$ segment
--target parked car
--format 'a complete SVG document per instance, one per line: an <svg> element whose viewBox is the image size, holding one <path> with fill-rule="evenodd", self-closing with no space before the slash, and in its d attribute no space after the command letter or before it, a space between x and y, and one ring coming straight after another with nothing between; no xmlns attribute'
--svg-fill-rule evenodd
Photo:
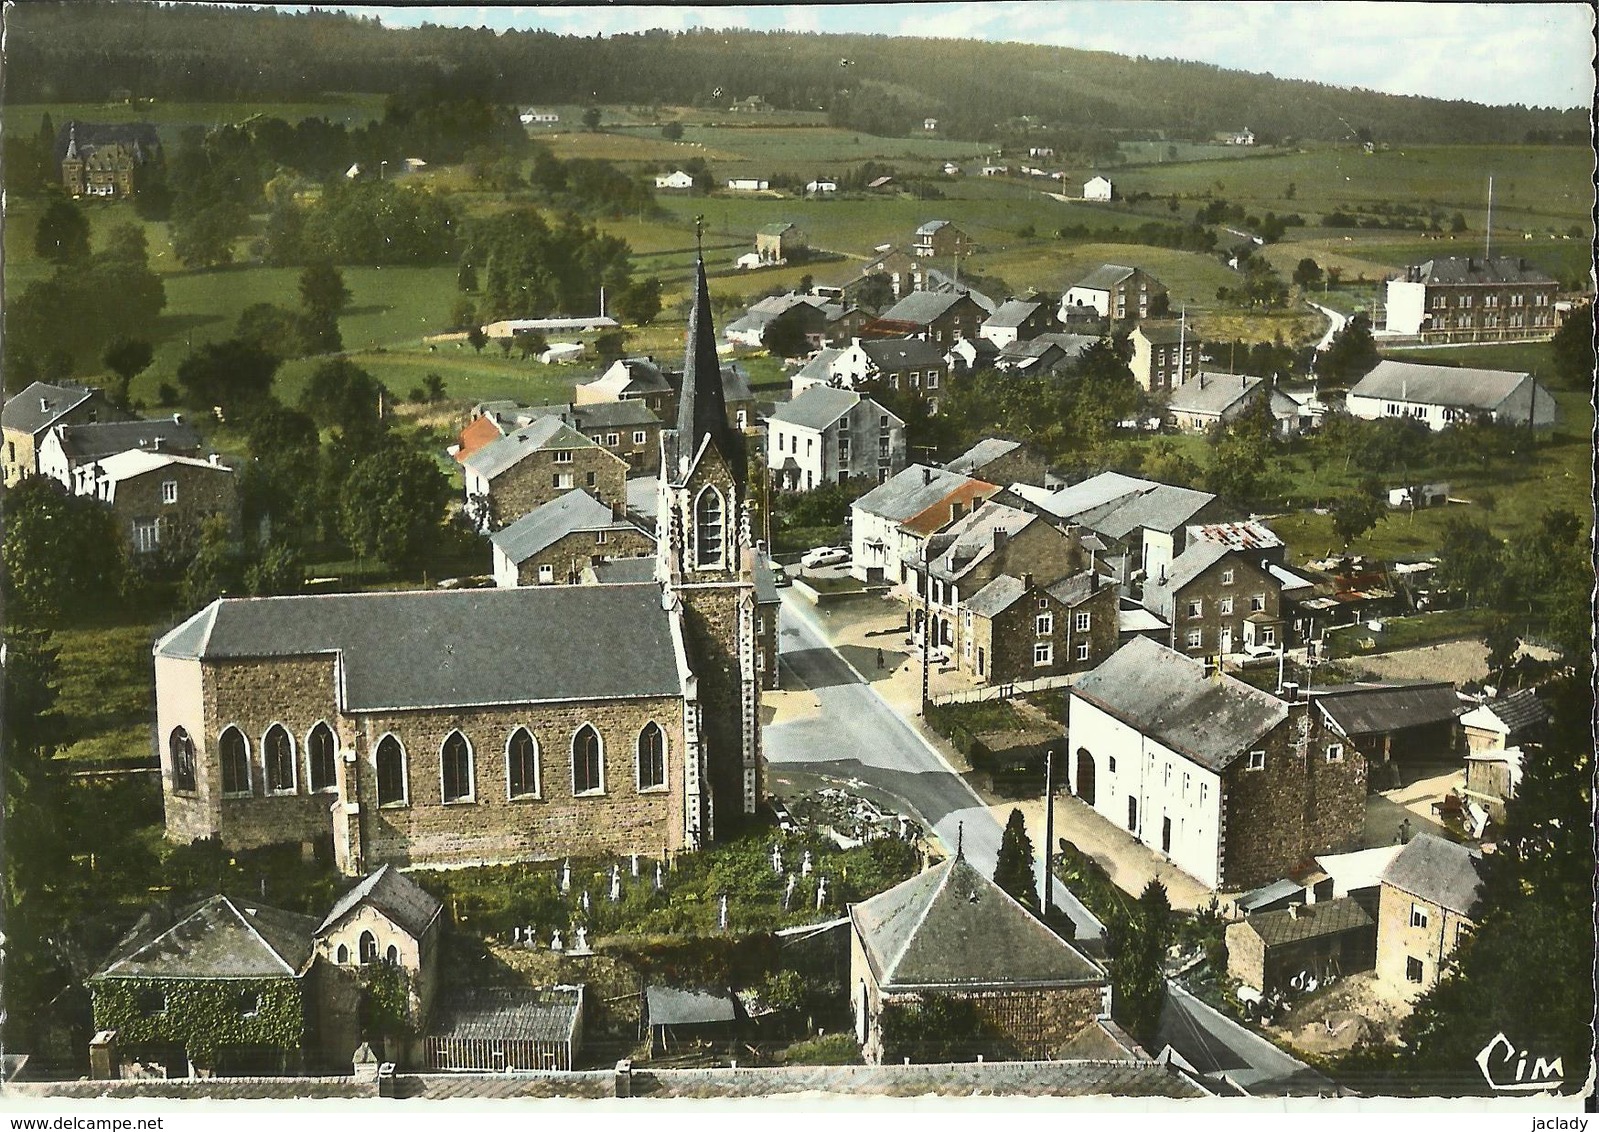
<svg viewBox="0 0 1599 1132"><path fill-rule="evenodd" d="M771 579L774 586L780 588L792 585L792 579L783 565L775 563L771 565Z"/></svg>
<svg viewBox="0 0 1599 1132"><path fill-rule="evenodd" d="M801 559L801 566L805 569L814 569L820 567L844 564L850 561L851 553L849 549L844 547L816 547L808 551Z"/></svg>

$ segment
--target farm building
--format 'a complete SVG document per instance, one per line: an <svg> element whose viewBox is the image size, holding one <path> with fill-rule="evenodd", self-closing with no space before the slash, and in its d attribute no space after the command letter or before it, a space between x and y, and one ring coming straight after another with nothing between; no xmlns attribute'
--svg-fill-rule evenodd
<svg viewBox="0 0 1599 1132"><path fill-rule="evenodd" d="M524 1070L571 1070L583 1039L584 985L543 987L472 987L446 992L440 999L438 1014L425 1041L425 1062L430 1071L493 1072Z"/></svg>
<svg viewBox="0 0 1599 1132"><path fill-rule="evenodd" d="M1483 418L1502 424L1530 425L1536 428L1552 427L1556 419L1556 400L1530 373L1421 364L1384 359L1349 391L1345 405L1350 415L1360 419L1415 418L1436 432L1452 424Z"/></svg>
<svg viewBox="0 0 1599 1132"><path fill-rule="evenodd" d="M1113 194L1113 187L1111 182L1103 176L1095 176L1083 184L1083 199L1091 201L1111 201Z"/></svg>
<svg viewBox="0 0 1599 1132"><path fill-rule="evenodd" d="M1333 978L1373 967L1376 958L1376 922L1356 900L1347 897L1318 903L1294 903L1280 909L1256 913L1226 928L1228 975L1268 995L1286 988L1304 990Z"/></svg>

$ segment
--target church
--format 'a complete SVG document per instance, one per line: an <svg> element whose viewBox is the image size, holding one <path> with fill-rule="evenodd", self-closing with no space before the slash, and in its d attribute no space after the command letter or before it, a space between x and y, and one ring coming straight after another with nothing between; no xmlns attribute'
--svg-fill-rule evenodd
<svg viewBox="0 0 1599 1132"><path fill-rule="evenodd" d="M676 428L662 431L654 578L645 582L484 590L387 592L217 600L166 634L153 647L166 836L178 842L216 836L230 850L299 843L309 851L330 852L340 871L357 876L385 865L436 867L630 853L658 857L727 837L754 819L763 802L755 570L743 435L728 424L702 258L698 265Z"/></svg>

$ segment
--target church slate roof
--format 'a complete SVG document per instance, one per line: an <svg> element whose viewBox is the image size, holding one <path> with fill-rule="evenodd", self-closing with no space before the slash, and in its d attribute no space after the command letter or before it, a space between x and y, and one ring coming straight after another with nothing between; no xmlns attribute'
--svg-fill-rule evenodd
<svg viewBox="0 0 1599 1132"><path fill-rule="evenodd" d="M98 973L96 979L131 978L220 979L299 977L309 967L313 954L314 918L217 895L190 907L170 923L146 920L125 937Z"/></svg>
<svg viewBox="0 0 1599 1132"><path fill-rule="evenodd" d="M958 853L954 857L866 901L850 906L850 920L881 987L889 991L919 987L966 989L1025 986L1098 985L1107 981L1100 967L1051 930Z"/></svg>
<svg viewBox="0 0 1599 1132"><path fill-rule="evenodd" d="M670 619L656 585L529 587L481 590L384 592L217 600L163 637L154 648L156 658L216 660L338 656L341 707L353 712L682 695Z"/></svg>
<svg viewBox="0 0 1599 1132"><path fill-rule="evenodd" d="M317 930L318 935L325 933L359 905L367 902L414 938L419 938L438 917L443 905L413 880L386 864L362 880L337 900Z"/></svg>

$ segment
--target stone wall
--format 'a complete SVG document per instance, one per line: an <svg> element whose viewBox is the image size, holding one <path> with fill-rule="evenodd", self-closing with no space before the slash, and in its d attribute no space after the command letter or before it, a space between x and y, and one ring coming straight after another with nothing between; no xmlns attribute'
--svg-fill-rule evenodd
<svg viewBox="0 0 1599 1132"><path fill-rule="evenodd" d="M1037 586L991 620L973 616L974 650L970 656L962 649L959 663L966 670L996 684L1092 670L1116 649L1118 641L1118 600L1115 586L1103 584L1097 592L1075 606L1066 606ZM1050 663L1042 665L1035 664L1034 645L1047 641L1052 645ZM1045 611L1051 614L1051 631L1044 635L1037 634L1037 617ZM977 673L975 649L984 649L986 673ZM1078 614L1088 614L1090 627L1085 634L1075 627ZM1089 644L1089 656L1084 660L1077 660L1077 646ZM1047 609L1038 608L1040 598L1047 603Z"/></svg>
<svg viewBox="0 0 1599 1132"><path fill-rule="evenodd" d="M1176 594L1172 609L1173 649L1191 656L1243 651L1245 641L1244 626L1251 613L1262 612L1276 624L1277 640L1281 644L1281 583L1242 554L1232 553L1220 559ZM1201 614L1197 619L1188 615L1189 602L1201 601ZM1202 634L1198 648L1189 645L1189 633L1196 630ZM1263 611L1253 611L1252 602L1257 595L1263 599ZM1222 649L1223 630L1230 632L1228 648ZM1229 585L1222 580L1230 570L1234 579ZM1223 602L1231 600L1231 610L1223 613Z"/></svg>
<svg viewBox="0 0 1599 1132"><path fill-rule="evenodd" d="M188 554L198 547L201 523L212 515L226 515L231 529L236 535L240 526L235 474L229 469L217 466L175 463L145 473L117 484L112 507L131 546L137 549L135 529L138 522L159 521L159 548L166 553ZM177 483L177 502L169 504L163 500L163 483Z"/></svg>
<svg viewBox="0 0 1599 1132"><path fill-rule="evenodd" d="M1388 884L1382 884L1379 899L1376 971L1378 978L1407 998L1415 998L1436 983L1442 966L1461 941L1475 926L1473 922L1438 905L1414 896ZM1419 959L1421 966L1419 982L1407 978L1407 959ZM1416 907L1425 913L1426 926L1411 923Z"/></svg>
<svg viewBox="0 0 1599 1132"><path fill-rule="evenodd" d="M508 525L542 505L566 494L575 488L585 489L602 502L620 508L626 507L625 483L628 466L625 460L598 446L587 445L571 449L543 449L531 453L492 479L490 493L500 523ZM571 462L556 462L556 452L572 455Z"/></svg>
<svg viewBox="0 0 1599 1132"><path fill-rule="evenodd" d="M1243 921L1228 924L1225 931L1228 976L1256 990L1265 990L1265 942L1252 926Z"/></svg>
<svg viewBox="0 0 1599 1132"><path fill-rule="evenodd" d="M549 584L565 584L575 581L585 567L602 559L649 557L655 553L655 539L636 528L600 531L577 531L567 535L521 563L517 566L517 584L523 586L540 585L540 568L546 566L550 568Z"/></svg>

